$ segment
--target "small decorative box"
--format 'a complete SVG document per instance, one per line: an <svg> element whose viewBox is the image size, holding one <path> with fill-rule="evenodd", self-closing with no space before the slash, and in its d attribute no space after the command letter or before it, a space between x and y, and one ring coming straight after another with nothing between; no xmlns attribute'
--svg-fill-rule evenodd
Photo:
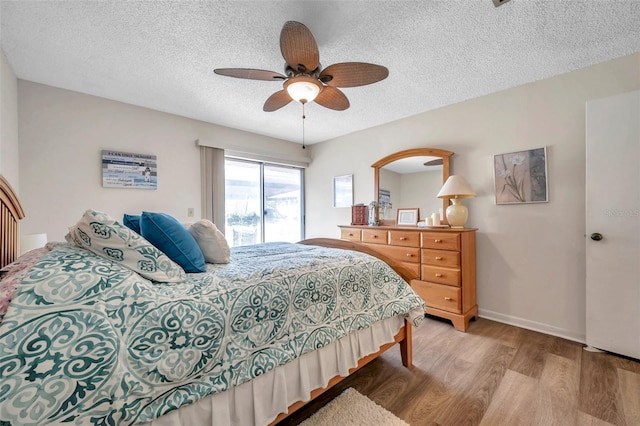
<svg viewBox="0 0 640 426"><path fill-rule="evenodd" d="M368 221L368 209L366 205L353 205L352 208L352 216L351 225L367 225Z"/></svg>

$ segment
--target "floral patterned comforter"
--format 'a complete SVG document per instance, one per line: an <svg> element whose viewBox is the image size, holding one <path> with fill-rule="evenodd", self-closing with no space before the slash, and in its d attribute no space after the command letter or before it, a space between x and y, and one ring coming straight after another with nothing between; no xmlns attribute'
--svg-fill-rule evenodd
<svg viewBox="0 0 640 426"><path fill-rule="evenodd" d="M423 319L423 303L404 281L383 262L361 253L286 243L274 243L232 249L232 262L224 265L207 264L207 273L189 274L187 284L154 283L123 267L73 245L61 244L45 255L18 283L17 292L0 327L0 424L29 425L56 423L111 425L145 422L206 396L245 382L293 359L382 319L403 314L417 324Z"/></svg>

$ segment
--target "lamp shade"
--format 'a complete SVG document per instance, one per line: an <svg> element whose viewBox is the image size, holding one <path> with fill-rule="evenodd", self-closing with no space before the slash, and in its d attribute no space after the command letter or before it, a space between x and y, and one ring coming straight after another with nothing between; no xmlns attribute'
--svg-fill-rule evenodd
<svg viewBox="0 0 640 426"><path fill-rule="evenodd" d="M47 244L47 233L42 233L40 234L33 234L25 235L20 238L20 255L21 255L31 250L43 247Z"/></svg>
<svg viewBox="0 0 640 426"><path fill-rule="evenodd" d="M464 198L471 198L476 196L476 194L471 188L467 181L462 176L456 175L451 175L447 180L439 192L437 196L439 198L453 198L457 199Z"/></svg>

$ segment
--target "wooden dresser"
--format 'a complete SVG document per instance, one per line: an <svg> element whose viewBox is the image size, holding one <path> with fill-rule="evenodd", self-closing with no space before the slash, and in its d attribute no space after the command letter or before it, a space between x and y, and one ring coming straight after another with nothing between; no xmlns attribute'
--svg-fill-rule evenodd
<svg viewBox="0 0 640 426"><path fill-rule="evenodd" d="M342 239L362 243L400 262L412 272L411 287L426 301L426 313L451 320L457 330L466 331L471 318L477 318L478 310L476 299L476 266L475 239L476 229L424 228L388 226L371 227L367 226L340 226Z"/></svg>

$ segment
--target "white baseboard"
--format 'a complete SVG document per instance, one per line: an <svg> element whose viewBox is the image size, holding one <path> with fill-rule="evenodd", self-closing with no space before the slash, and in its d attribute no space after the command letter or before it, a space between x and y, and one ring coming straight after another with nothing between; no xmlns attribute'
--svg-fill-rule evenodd
<svg viewBox="0 0 640 426"><path fill-rule="evenodd" d="M499 313L482 309L479 309L479 316L483 318L535 331L562 338L584 344L586 343L586 335L538 322Z"/></svg>

